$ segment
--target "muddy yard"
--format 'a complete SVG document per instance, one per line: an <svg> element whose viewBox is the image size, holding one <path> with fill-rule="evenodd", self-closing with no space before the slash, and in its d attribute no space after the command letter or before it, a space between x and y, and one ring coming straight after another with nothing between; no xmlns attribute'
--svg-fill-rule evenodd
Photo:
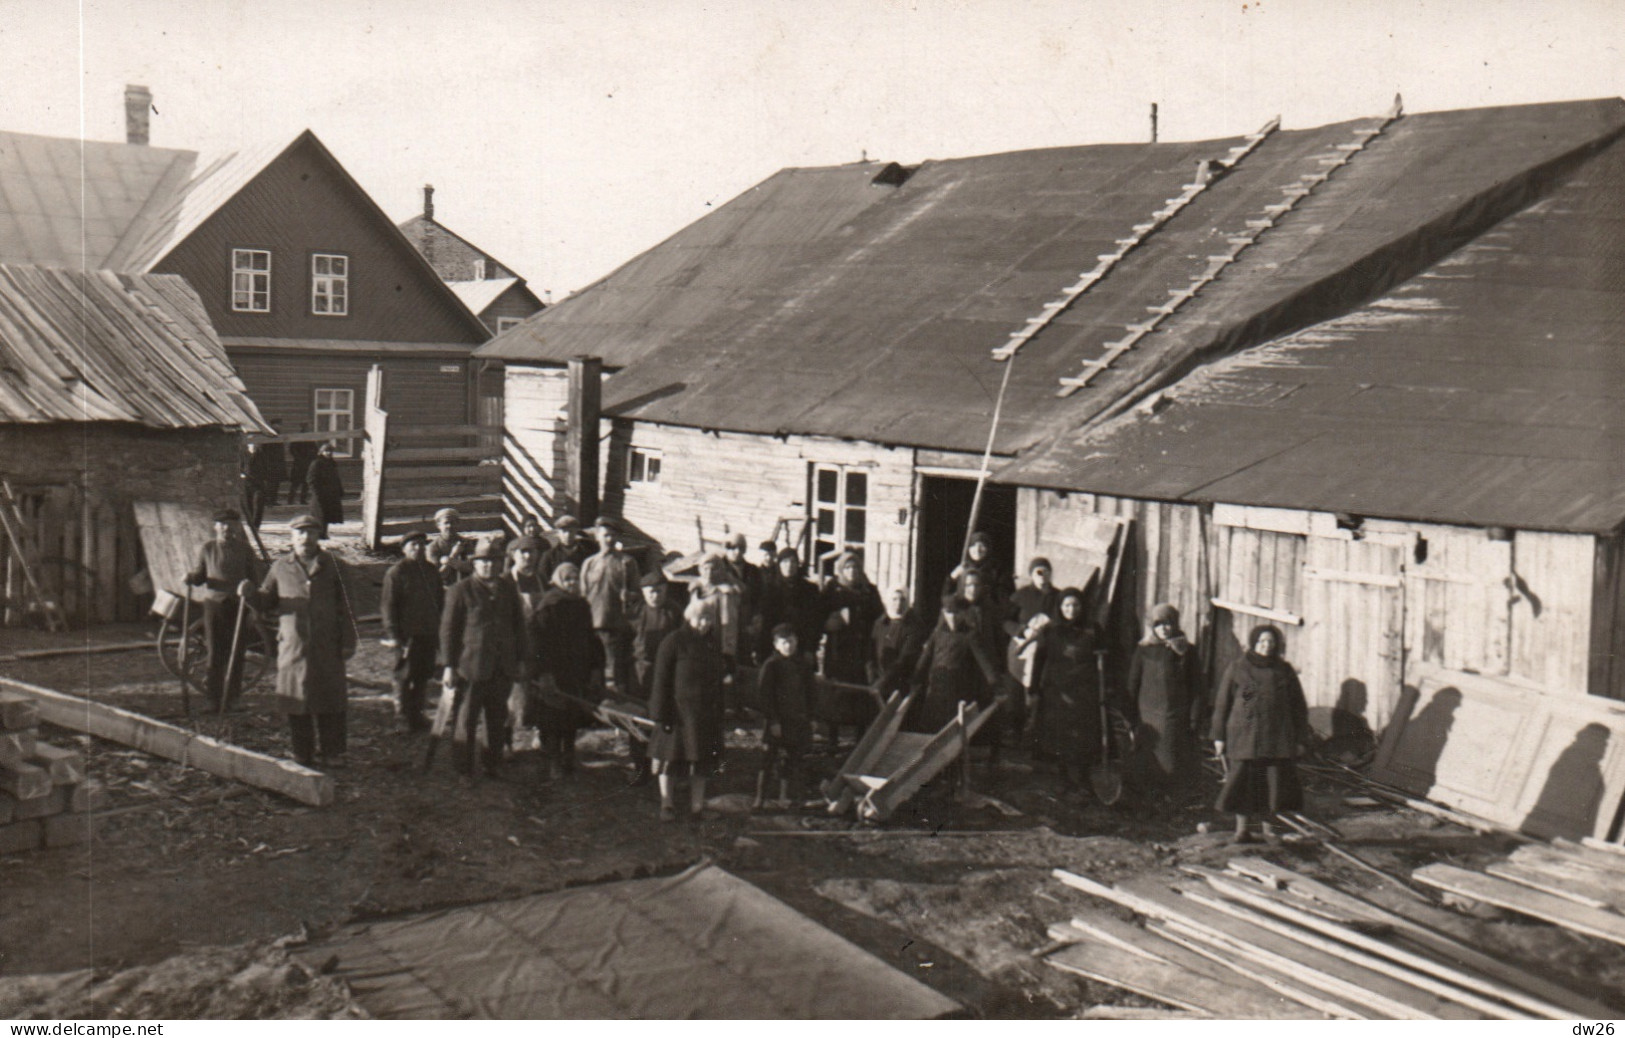
<svg viewBox="0 0 1625 1038"><path fill-rule="evenodd" d="M628 787L621 741L607 729L583 733L580 771L552 785L541 781L533 754L520 753L500 777L472 783L453 774L443 750L429 772L421 770L427 736L400 733L387 695L389 656L372 624L352 662L349 764L336 772L338 802L319 810L101 741L57 730L45 733L55 744L80 746L111 797L91 844L0 858L0 1016L364 1016L338 983L299 966L282 948L347 922L554 890L563 886L670 872L709 858L963 1004L971 1017L1066 1017L1094 1004L1147 1005L1146 1000L1054 970L1029 954L1047 941L1046 930L1089 900L1048 875L1058 865L1105 881L1197 863L1221 866L1231 854L1221 821L1205 807L1210 791L1178 807L1130 800L1108 809L1084 794L1063 792L1046 766L1019 755L973 769L979 799L967 805L928 790L882 827L864 829L820 813L750 812L761 751L754 724L738 722L712 802L716 818L660 824L653 787ZM1513 917L1433 907L1310 843L1264 848L1275 859L1506 954L1618 1003L1625 992L1625 950ZM1476 864L1513 846L1511 837L1474 834L1425 815L1349 806L1341 785L1320 778L1310 783L1310 814L1336 826L1367 861L1398 876L1434 859ZM1 665L9 676L185 724L177 687L151 650L21 661ZM243 746L286 757L286 725L272 712L267 679L245 698L245 711L198 722L199 728ZM0 652L47 643L44 635L18 633ZM384 563L350 553L375 587ZM97 641L127 640L136 630L91 632Z"/></svg>

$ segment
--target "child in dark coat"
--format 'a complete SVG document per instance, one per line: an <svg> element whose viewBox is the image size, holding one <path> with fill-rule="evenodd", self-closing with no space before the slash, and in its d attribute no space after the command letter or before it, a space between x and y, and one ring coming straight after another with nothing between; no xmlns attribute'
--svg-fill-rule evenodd
<svg viewBox="0 0 1625 1038"><path fill-rule="evenodd" d="M778 776L778 800L801 800L805 797L804 762L811 745L811 707L816 688L816 673L799 651L798 637L793 624L781 623L772 630L774 655L762 664L758 676L758 690L764 718L764 740L769 758L764 772Z"/></svg>

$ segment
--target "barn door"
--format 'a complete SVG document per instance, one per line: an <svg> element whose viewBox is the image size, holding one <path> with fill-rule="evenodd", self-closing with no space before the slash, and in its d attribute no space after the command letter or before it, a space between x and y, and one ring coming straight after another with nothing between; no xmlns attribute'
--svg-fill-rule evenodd
<svg viewBox="0 0 1625 1038"><path fill-rule="evenodd" d="M1404 625L1403 572L1406 551L1400 545L1312 534L1308 539L1304 580L1305 650L1299 665L1312 714L1324 735L1328 722L1333 735L1361 736L1382 731L1399 699L1403 674L1402 630Z"/></svg>
<svg viewBox="0 0 1625 1038"><path fill-rule="evenodd" d="M1302 672L1304 652L1304 637L1301 574L1305 537L1289 530L1257 528L1261 517L1238 509L1215 510L1217 553L1214 580L1214 639L1211 672L1215 684L1221 679L1228 665L1245 652L1247 635L1256 625L1271 624L1281 631L1285 640L1282 655Z"/></svg>

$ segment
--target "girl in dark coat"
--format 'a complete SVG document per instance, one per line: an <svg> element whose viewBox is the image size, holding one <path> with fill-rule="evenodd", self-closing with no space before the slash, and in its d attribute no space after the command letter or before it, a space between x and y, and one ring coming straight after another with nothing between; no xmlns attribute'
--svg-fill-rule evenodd
<svg viewBox="0 0 1625 1038"><path fill-rule="evenodd" d="M1210 732L1217 754L1225 761L1227 774L1216 807L1236 814L1235 842L1257 842L1248 829L1252 818L1301 809L1303 797L1294 759L1311 738L1305 697L1294 669L1279 656L1284 640L1278 628L1262 624L1249 632L1247 653L1229 666L1219 686ZM1265 820L1262 832L1267 839L1274 836L1272 824Z"/></svg>
<svg viewBox="0 0 1625 1038"><path fill-rule="evenodd" d="M1060 594L1057 617L1038 632L1032 684L1036 700L1036 723L1040 750L1057 758L1063 784L1070 788L1083 782L1091 766L1097 761L1101 748L1100 678L1095 656L1097 638L1093 627L1085 620L1083 593L1070 588Z"/></svg>
<svg viewBox="0 0 1625 1038"><path fill-rule="evenodd" d="M307 469L306 479L310 490L315 518L329 526L343 522L342 505L343 487L333 456L332 443L324 443Z"/></svg>
<svg viewBox="0 0 1625 1038"><path fill-rule="evenodd" d="M602 686L603 644L594 631L590 605L580 593L579 567L572 563L563 563L554 570L551 587L544 594L532 620L532 643L535 649L538 701L534 716L549 777L554 778L575 769L575 738L585 719L582 707L553 693L593 702Z"/></svg>
<svg viewBox="0 0 1625 1038"><path fill-rule="evenodd" d="M960 702L975 703L997 680L999 672L981 637L970 627L967 604L959 596L944 596L939 624L927 640L914 673L913 684L916 698L901 727L910 732L935 733L956 717Z"/></svg>
<svg viewBox="0 0 1625 1038"><path fill-rule="evenodd" d="M690 772L690 813L704 815L706 779L716 771L723 752L724 676L728 668L715 638L715 611L702 600L695 599L684 610L684 625L667 636L660 646L652 676L650 715L655 725L648 750L657 770L661 821L675 821L671 784L674 772Z"/></svg>
<svg viewBox="0 0 1625 1038"><path fill-rule="evenodd" d="M764 573L761 586L760 613L762 632L757 648L759 658L770 659L773 651L771 631L781 623L790 623L796 630L800 653L810 656L816 650L822 631L822 618L819 614L819 593L817 588L805 575L801 561L794 549L787 547L777 551L772 569Z"/></svg>
<svg viewBox="0 0 1625 1038"><path fill-rule="evenodd" d="M859 557L850 551L836 559L835 578L824 591L820 605L825 638L823 675L832 681L867 686L871 680L869 669L873 655L872 634L875 622L885 613L878 591L865 575ZM820 720L830 725L831 742L837 741L841 725L853 725L861 732L875 719L878 709L870 695L826 684L821 686L826 693L816 712Z"/></svg>
<svg viewBox="0 0 1625 1038"><path fill-rule="evenodd" d="M910 602L906 591L897 589L891 592L886 614L875 622L871 635L874 651L875 690L883 696L900 689L906 693L911 686L910 679L929 633L928 628Z"/></svg>
<svg viewBox="0 0 1625 1038"><path fill-rule="evenodd" d="M1194 743L1203 703L1199 662L1194 648L1180 629L1178 609L1169 604L1159 604L1152 609L1150 634L1137 645L1129 669L1126 704L1137 727L1137 743L1144 746L1139 758L1149 786L1174 795L1191 787L1198 767Z"/></svg>

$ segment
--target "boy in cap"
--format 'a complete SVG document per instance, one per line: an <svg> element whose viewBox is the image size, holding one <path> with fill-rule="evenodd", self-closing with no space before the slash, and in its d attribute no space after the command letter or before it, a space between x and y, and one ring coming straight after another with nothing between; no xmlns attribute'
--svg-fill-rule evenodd
<svg viewBox="0 0 1625 1038"><path fill-rule="evenodd" d="M441 620L439 661L444 668L443 686L455 688L456 736L453 746L453 766L466 774L472 773L474 748L481 716L485 716L489 743L485 757L487 770L494 772L502 761L501 739L507 730L508 698L514 684L530 676L529 638L523 610L514 583L498 574L503 551L490 542L481 543L473 553L473 574L457 582L447 596Z"/></svg>
<svg viewBox="0 0 1625 1038"><path fill-rule="evenodd" d="M382 644L396 650L393 678L397 714L408 731L417 733L429 727L422 713L428 683L433 675L438 649L439 622L443 606L444 590L437 567L426 559L427 535L420 531L407 534L401 543L403 558L386 572L382 586L381 613L383 632Z"/></svg>
<svg viewBox="0 0 1625 1038"><path fill-rule="evenodd" d="M446 507L438 510L434 516L437 529L436 535L427 542L426 551L427 560L436 566L442 585L449 588L474 571L470 557L474 545L468 540L457 533L457 525L460 515L457 509Z"/></svg>
<svg viewBox="0 0 1625 1038"><path fill-rule="evenodd" d="M556 519L557 542L541 557L539 568L545 579L550 579L559 566L567 562L580 567L597 547L583 536L579 521L573 515L565 514Z"/></svg>
<svg viewBox="0 0 1625 1038"><path fill-rule="evenodd" d="M229 705L240 696L244 646L240 637L235 637L242 604L237 592L240 583L259 579L260 567L247 545L237 534L240 517L236 510L226 507L213 514L214 537L203 545L186 580L190 586L204 588L197 597L203 612L206 659L205 691L210 702L218 711L223 701ZM228 669L232 675L230 688L223 687ZM232 651L234 639L237 643L235 656Z"/></svg>
<svg viewBox="0 0 1625 1038"><path fill-rule="evenodd" d="M666 636L682 625L682 610L669 598L670 587L660 569L654 569L639 580L641 598L630 615L633 666L632 679L620 693L646 703L649 697L650 677L661 642ZM651 775L646 744L634 738L629 738L630 771L628 777L629 784L639 786L646 784Z"/></svg>
<svg viewBox="0 0 1625 1038"><path fill-rule="evenodd" d="M760 706L764 716L764 741L767 751L767 764L759 780L758 801L762 795L762 783L770 773L778 776L778 801L804 800L804 760L811 747L811 711L816 689L816 677L812 667L799 652L797 632L792 624L780 623L771 632L775 654L761 665L757 679Z"/></svg>
<svg viewBox="0 0 1625 1038"><path fill-rule="evenodd" d="M354 652L357 641L354 617L347 591L345 567L319 547L326 525L307 513L291 521L292 550L274 561L257 590L248 580L239 585L240 592L260 611L275 613L279 617L278 664L276 691L279 706L289 718L293 755L299 763L309 766L319 758L332 765L343 764L347 739L347 682L344 663Z"/></svg>
<svg viewBox="0 0 1625 1038"><path fill-rule="evenodd" d="M615 523L607 517L601 517L594 523L594 533L600 549L580 565L581 590L591 610L594 632L602 643L611 683L619 690L632 686L632 633L627 614L637 600L640 569L635 559L625 551Z"/></svg>

